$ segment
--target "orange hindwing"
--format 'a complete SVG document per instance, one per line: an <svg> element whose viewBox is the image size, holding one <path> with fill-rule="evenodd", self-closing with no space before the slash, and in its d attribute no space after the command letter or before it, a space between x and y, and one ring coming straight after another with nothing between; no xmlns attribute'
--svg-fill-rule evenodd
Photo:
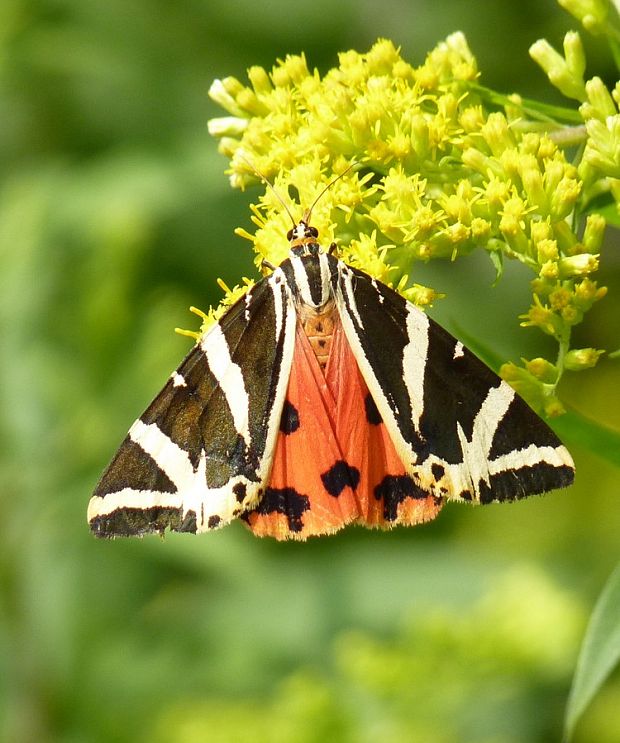
<svg viewBox="0 0 620 743"><path fill-rule="evenodd" d="M418 490L397 454L366 385L340 323L337 319L328 326L333 335L323 344L317 343L315 335L309 340L301 324L297 325L294 355L269 484L258 507L243 517L255 535L300 539L336 531L353 520L369 527L389 528L397 524L414 525L434 518L441 508L441 500ZM323 357L314 350L329 348L326 368L322 368Z"/></svg>

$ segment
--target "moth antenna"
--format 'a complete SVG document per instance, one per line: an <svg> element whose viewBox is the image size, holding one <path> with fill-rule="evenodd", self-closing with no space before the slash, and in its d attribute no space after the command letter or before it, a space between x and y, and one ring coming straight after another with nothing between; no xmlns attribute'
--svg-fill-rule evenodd
<svg viewBox="0 0 620 743"><path fill-rule="evenodd" d="M303 221L309 225L312 212L317 203L322 197L335 183L346 175L357 163L354 161L341 173L331 180L320 192L308 210L304 213Z"/></svg>
<svg viewBox="0 0 620 743"><path fill-rule="evenodd" d="M287 205L276 189L264 175L246 158L242 155L238 155L246 164L272 192L276 197L283 207L291 220L294 229L298 225Z"/></svg>

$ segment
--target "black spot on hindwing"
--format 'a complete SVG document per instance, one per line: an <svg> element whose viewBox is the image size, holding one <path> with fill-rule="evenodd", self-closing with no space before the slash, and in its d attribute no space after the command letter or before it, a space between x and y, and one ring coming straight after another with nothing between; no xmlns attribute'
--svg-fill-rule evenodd
<svg viewBox="0 0 620 743"><path fill-rule="evenodd" d="M388 475L374 488L374 495L377 500L383 500L383 514L386 521L395 521L398 515L398 505L407 498L422 499L426 498L429 494L417 485L411 477L407 475Z"/></svg>
<svg viewBox="0 0 620 743"><path fill-rule="evenodd" d="M383 422L374 400L369 392L367 394L364 401L366 418L369 424L374 425L379 425Z"/></svg>
<svg viewBox="0 0 620 743"><path fill-rule="evenodd" d="M350 486L354 491L357 487L360 479L360 473L358 469L349 465L344 460L339 460L327 471L321 475L321 479L325 488L329 494L335 497L339 496L346 486Z"/></svg>
<svg viewBox="0 0 620 743"><path fill-rule="evenodd" d="M297 431L300 425L299 413L296 407L287 399L284 403L282 413L280 424L280 430L284 435L289 435Z"/></svg>
<svg viewBox="0 0 620 743"><path fill-rule="evenodd" d="M300 532L303 528L303 522L302 517L305 511L309 510L310 506L310 501L308 497L299 493L294 488L280 488L282 489L268 487L265 491L258 506L254 510L255 514L268 515L275 512L286 516L288 523L289 529L294 532ZM251 512L243 515L246 521Z"/></svg>

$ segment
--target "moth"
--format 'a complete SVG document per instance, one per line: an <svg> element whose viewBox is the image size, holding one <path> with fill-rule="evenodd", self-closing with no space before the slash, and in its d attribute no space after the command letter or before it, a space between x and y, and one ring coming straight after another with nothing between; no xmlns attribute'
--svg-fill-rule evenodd
<svg viewBox="0 0 620 743"><path fill-rule="evenodd" d="M134 424L98 484L87 509L90 528L97 537L129 536L169 530L197 533L220 528L238 517L258 536L303 540L310 536L333 533L350 523L382 528L419 524L435 518L447 500L481 504L514 500L569 485L574 477L574 461L554 433L505 382L426 314L389 287L334 257L334 246L323 251L307 212L288 234L290 257L254 286L202 336L145 412Z"/></svg>

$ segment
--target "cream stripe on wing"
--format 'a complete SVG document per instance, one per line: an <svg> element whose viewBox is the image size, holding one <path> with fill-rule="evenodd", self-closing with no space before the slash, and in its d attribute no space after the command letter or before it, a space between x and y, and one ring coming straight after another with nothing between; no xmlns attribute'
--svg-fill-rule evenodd
<svg viewBox="0 0 620 743"><path fill-rule="evenodd" d="M202 339L200 345L206 357L208 365L223 392L232 415L236 432L243 438L248 447L251 443L251 435L249 429L249 399L241 369L237 364L232 361L228 345L220 325L216 324Z"/></svg>
<svg viewBox="0 0 620 743"><path fill-rule="evenodd" d="M566 448L562 445L556 447L548 446L537 446L533 444L523 449L516 450L500 456L489 462L489 471L493 475L509 470L517 470L524 467L534 467L538 464L547 464L556 467L560 467L564 466L574 468L574 463L570 454Z"/></svg>
<svg viewBox="0 0 620 743"><path fill-rule="evenodd" d="M290 261L293 268L295 282L299 295L299 299L305 304L311 307L315 305L311 293L307 275L303 262L298 256L291 256Z"/></svg>
<svg viewBox="0 0 620 743"><path fill-rule="evenodd" d="M501 422L506 414L515 394L513 389L503 381L499 386L490 389L475 418L472 432L471 441L468 440L460 424L457 424L457 433L461 446L464 467L469 477L476 496L480 497L479 484L482 479L489 487L491 477L489 457L494 437Z"/></svg>
<svg viewBox="0 0 620 743"><path fill-rule="evenodd" d="M429 342L429 319L422 311L412 305L407 305L407 319L406 324L409 341L403 350L403 376L409 397L412 413L412 422L417 432L420 433L420 422L424 407L424 395L425 373Z"/></svg>

